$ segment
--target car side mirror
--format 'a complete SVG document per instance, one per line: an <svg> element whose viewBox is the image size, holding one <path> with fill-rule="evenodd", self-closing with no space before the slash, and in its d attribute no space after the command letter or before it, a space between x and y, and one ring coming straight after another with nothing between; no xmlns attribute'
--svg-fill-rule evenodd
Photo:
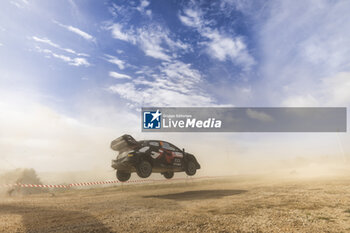
<svg viewBox="0 0 350 233"><path fill-rule="evenodd" d="M183 153L185 153L185 149L184 148L182 149Z"/></svg>

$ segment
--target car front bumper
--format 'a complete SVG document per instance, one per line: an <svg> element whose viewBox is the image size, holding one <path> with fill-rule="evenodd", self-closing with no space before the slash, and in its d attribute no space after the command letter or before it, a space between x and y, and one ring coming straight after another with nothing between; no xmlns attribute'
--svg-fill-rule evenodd
<svg viewBox="0 0 350 233"><path fill-rule="evenodd" d="M115 159L117 160L112 160L112 168L116 169L117 170L129 171L130 172L135 171L136 159L132 157L123 157L125 158Z"/></svg>

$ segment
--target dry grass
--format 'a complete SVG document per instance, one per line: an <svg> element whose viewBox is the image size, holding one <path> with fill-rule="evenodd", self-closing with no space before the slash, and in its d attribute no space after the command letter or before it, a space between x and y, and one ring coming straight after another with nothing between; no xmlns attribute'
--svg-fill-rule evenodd
<svg viewBox="0 0 350 233"><path fill-rule="evenodd" d="M87 190L71 190L53 195L47 193L21 197L11 197L0 200L0 231L7 232L348 232L350 228L350 179L342 178L322 179L314 179L299 181L274 180L265 178L247 177L238 178L191 182L183 183L175 183L139 185L119 187L99 188Z"/></svg>

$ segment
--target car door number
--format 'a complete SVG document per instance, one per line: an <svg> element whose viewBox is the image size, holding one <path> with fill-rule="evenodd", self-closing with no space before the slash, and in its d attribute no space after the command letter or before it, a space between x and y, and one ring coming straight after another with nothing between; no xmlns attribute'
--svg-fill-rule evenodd
<svg viewBox="0 0 350 233"><path fill-rule="evenodd" d="M181 159L177 158L175 158L173 164L173 165L177 166L181 166Z"/></svg>

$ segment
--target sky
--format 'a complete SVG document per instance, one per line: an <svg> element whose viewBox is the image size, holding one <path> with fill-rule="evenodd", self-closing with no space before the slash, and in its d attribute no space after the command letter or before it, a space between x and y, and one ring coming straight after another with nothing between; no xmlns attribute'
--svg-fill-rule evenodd
<svg viewBox="0 0 350 233"><path fill-rule="evenodd" d="M225 142L230 151L246 151L250 148L260 145L266 149L271 141L289 147L301 147L294 155L299 155L316 148L331 154L347 154L347 134L336 135L301 135L232 134L212 135L144 134L140 132L140 107L159 106L181 107L186 106L235 106L242 107L325 106L348 107L350 100L350 1L277 1L273 0L261 1L228 0L218 1L147 1L115 1L69 0L55 1L33 0L0 1L0 159L1 167L34 167L40 170L65 168L71 170L106 166L114 156L109 149L109 142L124 133L131 133L140 138L161 137L183 144L189 141L194 145L207 143ZM330 144L329 148L324 148L324 140ZM273 153L278 154L280 149L274 149Z"/></svg>

